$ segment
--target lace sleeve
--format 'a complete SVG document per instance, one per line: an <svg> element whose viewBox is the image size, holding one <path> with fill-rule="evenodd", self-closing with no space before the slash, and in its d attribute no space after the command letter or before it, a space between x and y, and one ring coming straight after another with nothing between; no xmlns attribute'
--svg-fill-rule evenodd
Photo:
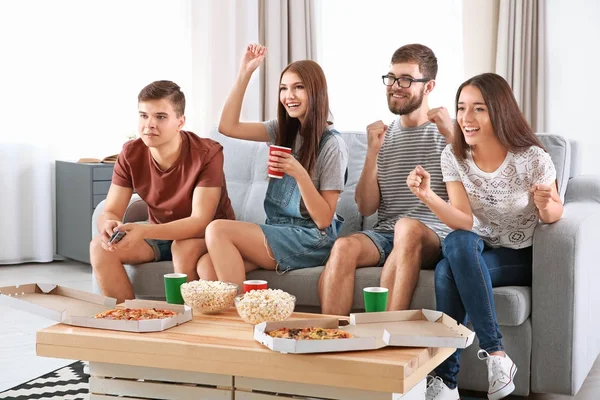
<svg viewBox="0 0 600 400"><path fill-rule="evenodd" d="M444 182L461 181L461 179L458 167L458 162L452 150L452 145L448 144L442 152L441 157L441 168Z"/></svg>
<svg viewBox="0 0 600 400"><path fill-rule="evenodd" d="M556 170L550 155L542 149L536 146L532 152L529 161L530 170L531 172L532 184L544 184L551 185L556 179Z"/></svg>

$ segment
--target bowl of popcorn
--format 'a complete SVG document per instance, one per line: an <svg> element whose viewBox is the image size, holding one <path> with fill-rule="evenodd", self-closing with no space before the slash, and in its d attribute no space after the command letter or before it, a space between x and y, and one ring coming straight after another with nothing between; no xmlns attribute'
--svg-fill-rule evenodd
<svg viewBox="0 0 600 400"><path fill-rule="evenodd" d="M296 297L284 291L277 289L266 289L264 290L253 290L241 295L235 296L235 305L239 315L246 322L255 325L267 321L282 321L288 319L294 311Z"/></svg>
<svg viewBox="0 0 600 400"><path fill-rule="evenodd" d="M224 311L233 305L235 297L238 291L238 285L234 284L217 281L197 280L181 284L181 294L185 304L192 308L194 312L199 312L205 314L215 314Z"/></svg>

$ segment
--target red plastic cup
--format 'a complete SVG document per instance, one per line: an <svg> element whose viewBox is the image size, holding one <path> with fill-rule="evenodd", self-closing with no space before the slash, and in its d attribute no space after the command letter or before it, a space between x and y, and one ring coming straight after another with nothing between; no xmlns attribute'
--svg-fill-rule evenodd
<svg viewBox="0 0 600 400"><path fill-rule="evenodd" d="M244 292L245 293L246 293L252 290L262 290L267 289L267 281L263 280L247 280L243 282Z"/></svg>
<svg viewBox="0 0 600 400"><path fill-rule="evenodd" d="M269 150L269 155L270 157L273 151L277 152L277 151L286 153L291 154L291 148L273 145L270 145ZM275 171L268 167L268 176L272 178L276 178L279 179L283 178L284 174L283 172L279 171Z"/></svg>

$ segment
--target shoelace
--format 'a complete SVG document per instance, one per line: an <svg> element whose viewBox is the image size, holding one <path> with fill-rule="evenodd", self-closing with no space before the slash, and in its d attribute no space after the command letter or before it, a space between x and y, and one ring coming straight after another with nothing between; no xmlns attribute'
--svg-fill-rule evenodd
<svg viewBox="0 0 600 400"><path fill-rule="evenodd" d="M427 376L427 385L426 400L435 400L435 398L439 395L443 388L443 380L439 377Z"/></svg>
<svg viewBox="0 0 600 400"><path fill-rule="evenodd" d="M501 360L498 358L490 356L488 352L484 350L479 350L477 355L480 360L485 360L488 364L488 379L490 382L495 381L501 381L505 383L511 379L507 375L502 368Z"/></svg>

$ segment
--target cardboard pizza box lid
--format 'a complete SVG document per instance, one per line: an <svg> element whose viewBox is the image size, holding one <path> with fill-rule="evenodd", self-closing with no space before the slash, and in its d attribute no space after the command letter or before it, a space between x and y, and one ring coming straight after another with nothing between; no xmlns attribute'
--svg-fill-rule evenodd
<svg viewBox="0 0 600 400"><path fill-rule="evenodd" d="M136 300L127 300L123 306L131 308L156 308L167 309L178 312L178 317L159 320L131 321L117 321L92 318L96 314L116 307L116 299L90 293L53 284L41 283L24 284L0 288L0 304L32 313L54 321L77 326L136 332L160 331L188 321L192 319L192 312L188 306L180 305L173 305L163 302Z"/></svg>
<svg viewBox="0 0 600 400"><path fill-rule="evenodd" d="M465 348L472 344L475 333L445 314L437 311L423 309L416 310L353 314L350 315L350 325L342 326L347 321L341 321L335 318L323 319L303 319L275 322L265 322L255 326L254 333L255 339L272 350L284 353L314 353L378 349L388 346ZM337 328L351 333L354 337L349 339L317 340L302 340L273 338L266 333L283 327L291 328L312 327Z"/></svg>
<svg viewBox="0 0 600 400"><path fill-rule="evenodd" d="M440 311L423 309L415 310L368 313L350 314L350 324L357 327L362 327L368 330L375 329L383 331L383 340L387 345L394 346L419 347L444 347L464 349L473 343L475 333Z"/></svg>
<svg viewBox="0 0 600 400"><path fill-rule="evenodd" d="M339 320L335 318L329 318L325 319L303 319L287 321L271 322L264 322L255 326L254 333L254 339L272 350L283 353L292 353L296 354L346 351L367 350L376 349L385 345L382 340L378 340L375 336L356 336L352 338L344 339L320 340L301 340L274 338L266 333L283 327L292 328L314 327L329 328L339 328L340 324Z"/></svg>

